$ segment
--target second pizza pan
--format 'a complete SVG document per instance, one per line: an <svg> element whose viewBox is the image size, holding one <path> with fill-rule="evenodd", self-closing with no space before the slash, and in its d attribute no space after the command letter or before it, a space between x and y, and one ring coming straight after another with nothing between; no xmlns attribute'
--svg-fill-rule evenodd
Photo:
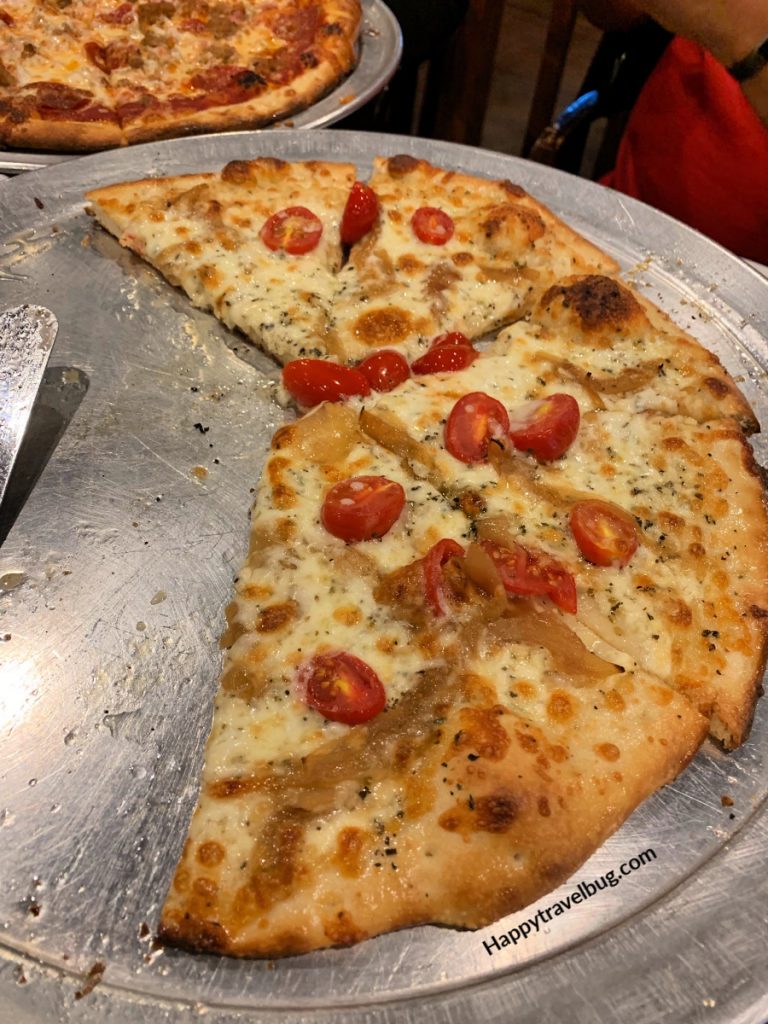
<svg viewBox="0 0 768 1024"><path fill-rule="evenodd" d="M426 140L336 132L269 131L181 140L88 157L0 184L0 301L5 308L27 302L49 306L61 323L26 456L28 483L38 478L0 552L0 881L0 1018L18 1021L227 1021L442 1022L695 1024L761 1024L766 1014L765 973L768 702L761 702L750 741L730 756L708 744L681 778L648 801L564 886L527 910L476 933L426 927L388 935L356 946L268 963L154 950L151 937L193 807L219 667L217 640L234 575L246 550L249 506L271 434L288 415L273 400L277 366L189 302L93 224L82 208L85 190L128 178L198 171L261 155L354 161L365 178L375 154L411 153L443 166L520 183L619 259L640 287L720 357L768 424L768 283L733 256L659 213L586 181L512 158ZM558 914L536 934L525 934L524 920L613 872L620 879ZM754 441L758 461L768 462L768 445L761 434Z"/></svg>

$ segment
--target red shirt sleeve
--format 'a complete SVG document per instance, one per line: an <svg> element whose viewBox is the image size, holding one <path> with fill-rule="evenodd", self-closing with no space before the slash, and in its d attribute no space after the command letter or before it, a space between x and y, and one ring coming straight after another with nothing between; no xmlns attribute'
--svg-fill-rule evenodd
<svg viewBox="0 0 768 1024"><path fill-rule="evenodd" d="M666 212L697 229L743 257L768 264L768 131L726 69L697 44L677 37L670 44L643 89L631 113L613 171L603 181L610 186Z"/></svg>

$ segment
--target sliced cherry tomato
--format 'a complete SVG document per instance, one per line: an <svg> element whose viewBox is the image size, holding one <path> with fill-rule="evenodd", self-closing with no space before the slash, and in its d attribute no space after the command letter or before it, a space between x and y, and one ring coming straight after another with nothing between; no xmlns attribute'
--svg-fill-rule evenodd
<svg viewBox="0 0 768 1024"><path fill-rule="evenodd" d="M497 400L482 392L475 392L463 396L453 407L445 425L444 436L446 448L454 457L467 464L486 461L488 455L488 448L491 438L505 436L509 425L508 415L503 405ZM439 349L436 351L448 351L448 349Z"/></svg>
<svg viewBox="0 0 768 1024"><path fill-rule="evenodd" d="M451 345L445 344L439 347L433 347L411 364L411 369L413 373L418 375L442 372L451 372L464 369L474 362L479 353L469 345Z"/></svg>
<svg viewBox="0 0 768 1024"><path fill-rule="evenodd" d="M321 511L321 520L326 530L334 536L347 542L367 541L385 535L400 516L405 504L405 492L400 484L382 476L359 476L344 480L332 487L325 497Z"/></svg>
<svg viewBox="0 0 768 1024"><path fill-rule="evenodd" d="M261 239L269 249L276 251L281 249L292 255L301 255L312 251L318 244L323 231L323 225L317 216L305 207L297 206L286 208L273 214L263 225L260 232Z"/></svg>
<svg viewBox="0 0 768 1024"><path fill-rule="evenodd" d="M453 219L441 209L432 207L421 207L415 211L411 219L411 224L414 232L418 239L425 243L435 245L445 245L454 234L455 227Z"/></svg>
<svg viewBox="0 0 768 1024"><path fill-rule="evenodd" d="M626 566L637 549L639 541L638 529L634 518L624 510L608 502L597 500L587 500L575 503L570 514L570 527L577 545L583 556L595 565L621 567Z"/></svg>
<svg viewBox="0 0 768 1024"><path fill-rule="evenodd" d="M378 199L374 191L368 186L363 183L356 181L353 185L345 207L341 223L340 234L342 244L351 245L358 241L372 229L378 217L379 209Z"/></svg>
<svg viewBox="0 0 768 1024"><path fill-rule="evenodd" d="M577 609L577 594L574 576L558 561L542 551L517 544L510 548L488 541L482 541L481 545L495 563L506 591L510 594L532 596L548 596L560 609L574 614Z"/></svg>
<svg viewBox="0 0 768 1024"><path fill-rule="evenodd" d="M432 350L445 346L453 347L456 346L467 346L472 347L472 343L468 337L462 332L458 331L453 331L442 334L434 338L429 349Z"/></svg>
<svg viewBox="0 0 768 1024"><path fill-rule="evenodd" d="M373 389L378 392L386 392L390 391L410 377L410 371L407 361L403 355L391 349L382 349L373 353L358 364L357 369L368 381Z"/></svg>
<svg viewBox="0 0 768 1024"><path fill-rule="evenodd" d="M516 448L531 452L538 461L550 461L559 457L570 447L577 435L580 422L580 411L577 401L570 395L558 393L526 404L513 411L510 416L509 437Z"/></svg>
<svg viewBox="0 0 768 1024"><path fill-rule="evenodd" d="M282 372L282 378L285 388L300 405L306 408L314 406L323 401L335 402L350 396L366 396L370 394L370 386L365 376L356 369L344 366L334 362L318 359L307 358L292 361L285 365Z"/></svg>
<svg viewBox="0 0 768 1024"><path fill-rule="evenodd" d="M386 704L386 694L382 683L375 671L367 664L353 655L345 652L317 655L300 667L297 676L297 687L308 706L314 708L327 719L350 725L360 724L369 721L382 711Z"/></svg>
<svg viewBox="0 0 768 1024"><path fill-rule="evenodd" d="M455 540L444 538L436 543L429 551L423 561L424 580L426 601L433 614L437 617L445 615L449 610L443 592L443 579L442 568L451 557L463 557L465 553L464 548Z"/></svg>

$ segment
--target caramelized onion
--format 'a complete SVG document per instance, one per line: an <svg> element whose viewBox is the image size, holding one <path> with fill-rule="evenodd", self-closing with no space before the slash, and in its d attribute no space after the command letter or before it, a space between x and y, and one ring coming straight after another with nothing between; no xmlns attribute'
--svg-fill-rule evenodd
<svg viewBox="0 0 768 1024"><path fill-rule="evenodd" d="M489 628L488 638L503 642L518 642L543 647L549 652L555 669L586 684L605 678L619 671L617 667L589 651L581 640L566 624L562 617L552 608L528 599L517 599L509 602L508 613Z"/></svg>
<svg viewBox="0 0 768 1024"><path fill-rule="evenodd" d="M493 596L505 592L497 566L489 555L479 544L473 543L468 546L464 559L461 564L464 571L469 579L486 594Z"/></svg>
<svg viewBox="0 0 768 1024"><path fill-rule="evenodd" d="M319 463L334 463L343 461L360 438L356 412L344 404L326 402L284 429L291 445L297 449L309 461Z"/></svg>

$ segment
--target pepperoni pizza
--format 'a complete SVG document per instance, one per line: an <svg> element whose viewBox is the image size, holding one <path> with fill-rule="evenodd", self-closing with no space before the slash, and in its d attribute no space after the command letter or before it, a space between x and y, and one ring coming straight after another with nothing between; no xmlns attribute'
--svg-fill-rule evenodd
<svg viewBox="0 0 768 1024"><path fill-rule="evenodd" d="M304 108L332 89L354 66L360 15L359 0L237 0L233 4L208 0L0 0L0 144L45 149L83 151L200 132L259 127Z"/></svg>

